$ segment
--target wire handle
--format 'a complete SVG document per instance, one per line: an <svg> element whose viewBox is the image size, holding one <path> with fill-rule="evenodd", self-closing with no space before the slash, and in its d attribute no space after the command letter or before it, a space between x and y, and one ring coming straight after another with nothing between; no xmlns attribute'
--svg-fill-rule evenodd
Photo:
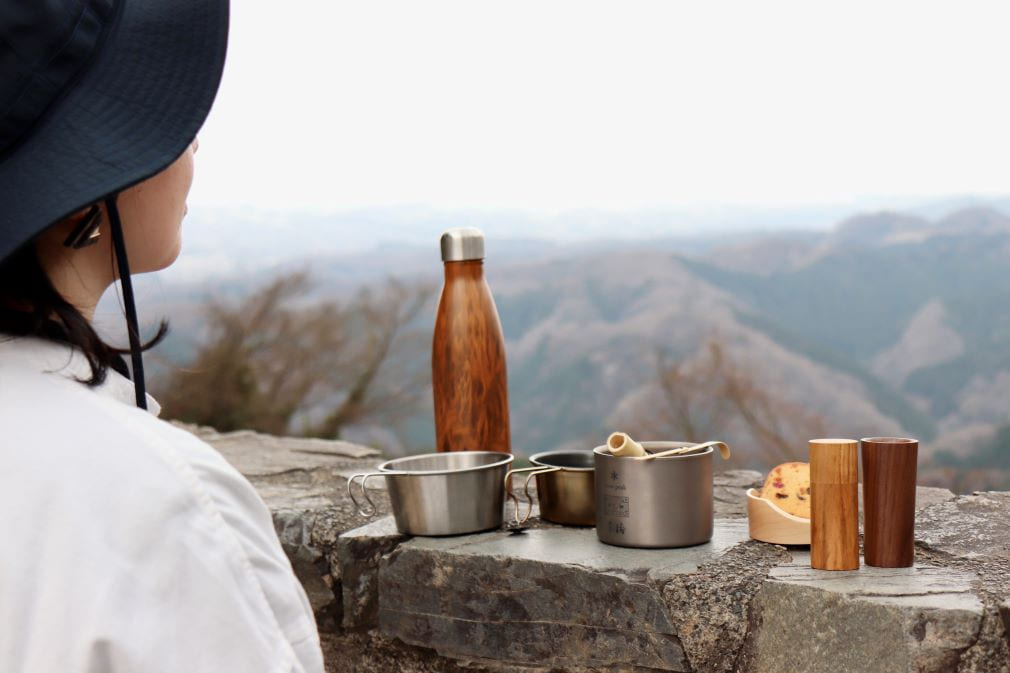
<svg viewBox="0 0 1010 673"><path fill-rule="evenodd" d="M352 475L348 480L346 488L349 497L354 505L357 512L360 516L369 517L373 516L377 510L376 506L369 496L366 486L367 479L376 476L384 476L386 473L378 472L372 472L368 473L360 473ZM364 510L352 490L352 485L357 478L361 478L360 485L361 494L371 510Z"/></svg>
<svg viewBox="0 0 1010 673"><path fill-rule="evenodd" d="M510 470L505 475L504 482L507 499L511 500L514 504L514 520L517 527L522 526L526 523L532 514L533 504L532 496L529 491L530 482L535 476L562 470L558 467L535 466L533 467ZM529 472L524 484L524 491L528 504L528 508L525 515L521 520L519 516L520 506L520 502L510 487L510 477L514 474L523 473Z"/></svg>

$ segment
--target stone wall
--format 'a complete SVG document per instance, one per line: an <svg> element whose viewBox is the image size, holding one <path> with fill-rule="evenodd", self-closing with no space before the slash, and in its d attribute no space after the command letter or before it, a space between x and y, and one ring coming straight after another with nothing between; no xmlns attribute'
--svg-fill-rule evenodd
<svg viewBox="0 0 1010 673"><path fill-rule="evenodd" d="M1010 493L985 493L957 497L943 489L919 489L916 566L909 569L874 569L829 573L811 570L807 548L787 548L748 540L743 492L759 480L757 472L725 472L716 477L716 532L710 544L675 550L623 549L599 544L592 529L569 528L539 523L519 536L502 531L449 538L409 538L396 534L384 497L376 498L381 514L370 521L358 515L344 493L347 476L378 463L374 450L339 442L275 438L249 433L204 433L205 437L251 479L273 511L278 533L315 607L330 671L577 671L715 671L1010 672Z"/></svg>

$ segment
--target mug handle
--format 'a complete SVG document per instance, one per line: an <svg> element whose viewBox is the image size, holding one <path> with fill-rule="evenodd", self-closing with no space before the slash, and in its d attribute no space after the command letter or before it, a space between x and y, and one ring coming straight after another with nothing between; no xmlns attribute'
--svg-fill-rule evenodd
<svg viewBox="0 0 1010 673"><path fill-rule="evenodd" d="M560 471L560 467L535 466L533 467L516 469L507 471L504 479L504 483L507 499L511 500L515 506L514 516L515 526L523 526L531 516L533 507L532 497L529 491L530 480L537 475ZM520 502L510 487L510 477L514 474L529 472L524 485L524 490L528 505L527 513L520 519L519 514L520 506Z"/></svg>
<svg viewBox="0 0 1010 673"><path fill-rule="evenodd" d="M367 491L366 485L367 479L376 476L383 476L387 473L379 472L372 472L368 473L360 473L352 475L348 480L346 488L347 493L359 515L365 517L371 517L376 513L377 509L374 503L371 499ZM355 480L360 478L360 489L364 500L369 506L371 510L364 510L352 490L352 485Z"/></svg>

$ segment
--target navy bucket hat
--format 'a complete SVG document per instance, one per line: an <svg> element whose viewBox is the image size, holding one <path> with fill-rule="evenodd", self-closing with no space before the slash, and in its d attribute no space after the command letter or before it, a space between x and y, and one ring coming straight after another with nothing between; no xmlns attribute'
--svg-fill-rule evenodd
<svg viewBox="0 0 1010 673"><path fill-rule="evenodd" d="M219 86L226 53L229 11L229 0L1 0L0 5L0 262L52 225L87 206L103 200L108 207L126 303L139 405L144 406L142 368L133 301L115 194L165 169L185 151L206 119Z"/></svg>
<svg viewBox="0 0 1010 673"><path fill-rule="evenodd" d="M152 176L171 164L190 144L206 118L218 88L225 57L228 25L228 0L4 0L0 5L0 260L48 227L90 204Z"/></svg>

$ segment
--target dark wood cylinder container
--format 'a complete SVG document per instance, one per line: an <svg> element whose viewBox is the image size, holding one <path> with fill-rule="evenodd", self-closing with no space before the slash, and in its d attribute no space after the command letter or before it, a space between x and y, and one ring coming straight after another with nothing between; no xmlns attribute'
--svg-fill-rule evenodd
<svg viewBox="0 0 1010 673"><path fill-rule="evenodd" d="M863 471L864 515L864 555L867 565L879 567L911 567L914 563L914 524L918 441L914 439L877 437L861 439L861 448Z"/></svg>
<svg viewBox="0 0 1010 673"><path fill-rule="evenodd" d="M435 417L436 447L438 451L483 450L511 453L510 430L504 338L498 314L483 270L484 236L477 228L449 229L442 237L441 245L445 271L445 279L438 306L433 340L432 361L432 377Z"/></svg>
<svg viewBox="0 0 1010 673"><path fill-rule="evenodd" d="M856 570L860 568L858 520L858 454L856 441L847 439L816 439L809 442L810 459L811 513L811 568L826 570Z"/></svg>

